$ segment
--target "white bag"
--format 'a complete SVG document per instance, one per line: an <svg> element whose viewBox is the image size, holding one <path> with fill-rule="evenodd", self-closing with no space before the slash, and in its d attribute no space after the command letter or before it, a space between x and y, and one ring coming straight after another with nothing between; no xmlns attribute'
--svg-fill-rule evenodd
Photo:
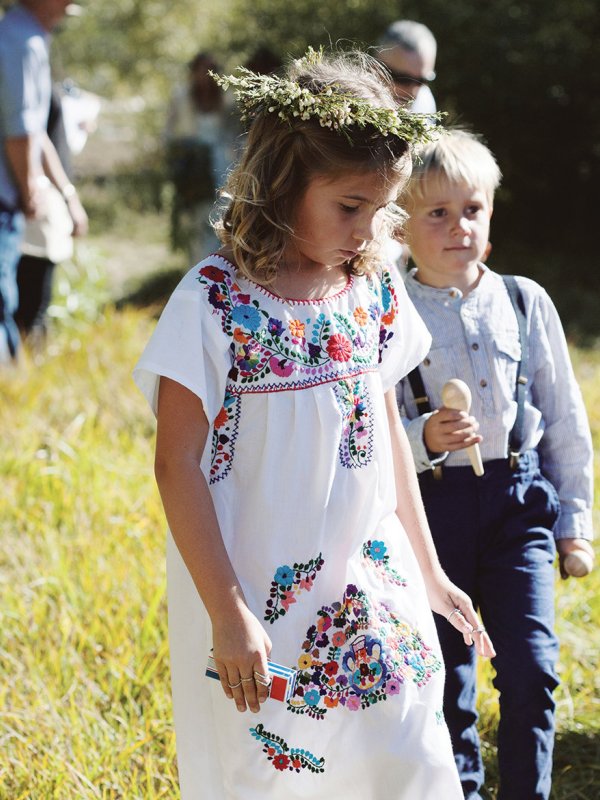
<svg viewBox="0 0 600 800"><path fill-rule="evenodd" d="M64 199L59 191L46 177L40 180L43 185L43 200L40 211L39 216L34 219L27 219L21 249L22 254L41 258L45 258L55 263L59 263L70 258L73 253L73 242L72 237L73 223Z"/></svg>

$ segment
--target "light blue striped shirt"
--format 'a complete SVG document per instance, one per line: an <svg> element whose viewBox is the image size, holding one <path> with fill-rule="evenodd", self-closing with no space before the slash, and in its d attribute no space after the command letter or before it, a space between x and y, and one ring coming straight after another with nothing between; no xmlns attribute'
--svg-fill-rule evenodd
<svg viewBox="0 0 600 800"><path fill-rule="evenodd" d="M406 279L408 293L432 335L432 349L419 367L432 409L442 406L440 393L445 381L458 377L467 383L472 393L471 414L478 420L483 440L480 445L483 462L507 457L509 435L516 418L515 381L521 354L517 319L502 277L481 264L483 273L478 286L465 297L457 288L440 289L421 284L415 278L417 270L411 270ZM561 504L561 515L555 530L555 538L592 538L593 454L590 430L580 390L574 375L562 326L554 305L545 290L532 280L520 276L517 280L525 304L529 343L529 369L525 406L523 450L537 448L540 454L543 472L557 490ZM418 473L434 465L423 443L423 428L428 415L419 416L407 378L397 385L397 398L411 445ZM471 463L465 449L449 453L444 466L467 466Z"/></svg>

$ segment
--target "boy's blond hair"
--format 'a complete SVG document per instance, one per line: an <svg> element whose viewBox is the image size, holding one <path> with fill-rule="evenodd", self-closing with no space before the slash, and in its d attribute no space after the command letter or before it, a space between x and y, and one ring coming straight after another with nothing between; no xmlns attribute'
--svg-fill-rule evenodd
<svg viewBox="0 0 600 800"><path fill-rule="evenodd" d="M473 133L459 129L448 129L436 141L421 148L414 156L412 175L403 192L399 202L408 209L416 202L422 199L427 185L431 180L440 180L455 184L461 183L484 191L491 205L493 205L494 194L501 181L501 172L493 155L486 145Z"/></svg>

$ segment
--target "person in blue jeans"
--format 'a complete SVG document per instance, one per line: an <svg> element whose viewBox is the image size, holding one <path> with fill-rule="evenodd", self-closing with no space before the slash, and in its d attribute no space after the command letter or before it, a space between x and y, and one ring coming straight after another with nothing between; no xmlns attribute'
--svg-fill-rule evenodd
<svg viewBox="0 0 600 800"><path fill-rule="evenodd" d="M65 15L69 3L65 0L22 0L7 11L0 21L0 365L17 359L20 343L19 333L14 317L18 304L17 272L25 216L38 217L44 213L46 189L49 179L62 193L73 221L75 236L86 232L87 218L74 187L69 181L46 131L51 95L51 81L49 59L49 33Z"/></svg>
<svg viewBox="0 0 600 800"><path fill-rule="evenodd" d="M432 348L420 365L397 385L397 399L412 448L423 499L440 562L451 579L471 596L496 647L494 683L499 692L498 758L500 777L498 800L545 800L550 796L554 729L554 691L557 686L558 643L554 631L554 558L557 549L564 578L564 557L577 548L592 555L592 443L584 404L574 376L562 327L555 307L546 292L533 280L498 275L482 263L488 240L494 194L501 176L493 155L473 134L451 130L421 152L401 202L410 214L406 235L416 267L406 277L408 293L433 336ZM447 671L444 706L465 798L481 798L484 774L477 729L475 652L441 620L438 630ZM472 405L469 412L444 407L441 390L447 380L461 378L471 389ZM480 446L485 473L479 478L471 467L467 447Z"/></svg>

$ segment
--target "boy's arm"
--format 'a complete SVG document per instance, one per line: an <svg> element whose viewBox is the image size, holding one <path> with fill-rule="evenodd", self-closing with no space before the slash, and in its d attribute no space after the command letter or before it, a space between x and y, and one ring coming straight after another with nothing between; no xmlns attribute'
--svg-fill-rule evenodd
<svg viewBox="0 0 600 800"><path fill-rule="evenodd" d="M228 684L238 684L241 678L252 677L255 671L267 676L267 659L272 645L263 627L247 606L242 589L225 548L208 485L199 466L209 431L209 424L199 398L189 390L173 380L161 376L159 385L155 474L169 525L174 539L211 619L213 638L213 652L225 694L234 699L239 711L245 710L247 704L255 713L267 695L267 688L250 680L233 690Z"/></svg>
<svg viewBox="0 0 600 800"><path fill-rule="evenodd" d="M450 581L442 569L433 543L421 497L409 444L398 412L395 390L391 389L385 395L386 406L392 446L397 502L396 512L410 541L423 576L432 610L446 617L453 626L462 633L467 645L474 643L478 653L486 657L495 655L491 642L484 630L473 637L473 631L481 629L481 624L467 595ZM452 613L458 608L461 613Z"/></svg>
<svg viewBox="0 0 600 800"><path fill-rule="evenodd" d="M583 399L573 371L566 340L558 314L548 295L544 291L539 297L540 311L538 331L531 331L542 351L536 361L540 366L532 377L532 401L541 412L544 423L544 433L539 446L543 472L556 488L562 511L555 530L556 539L592 539L593 467L593 450L589 425Z"/></svg>

